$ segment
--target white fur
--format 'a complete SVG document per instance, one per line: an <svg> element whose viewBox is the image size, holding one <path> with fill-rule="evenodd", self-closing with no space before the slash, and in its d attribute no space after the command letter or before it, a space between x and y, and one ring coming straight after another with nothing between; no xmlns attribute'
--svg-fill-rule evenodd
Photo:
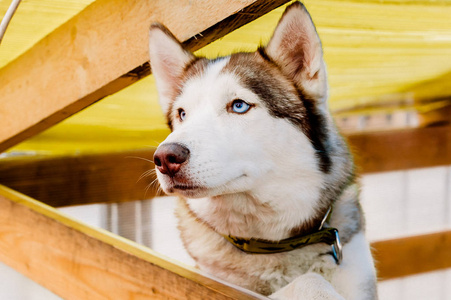
<svg viewBox="0 0 451 300"><path fill-rule="evenodd" d="M284 300L300 299L311 300L345 300L326 279L317 273L309 272L299 276L292 282L286 286L270 296L271 299Z"/></svg>
<svg viewBox="0 0 451 300"><path fill-rule="evenodd" d="M343 250L343 255L353 259L348 259L335 271L331 277L331 284L336 287L337 291L347 299L364 299L365 297L369 300L369 296L365 296L366 292L365 287L375 280L375 271L368 241L366 239L362 231L354 236L350 242L346 244ZM361 289L355 289L356 285Z"/></svg>

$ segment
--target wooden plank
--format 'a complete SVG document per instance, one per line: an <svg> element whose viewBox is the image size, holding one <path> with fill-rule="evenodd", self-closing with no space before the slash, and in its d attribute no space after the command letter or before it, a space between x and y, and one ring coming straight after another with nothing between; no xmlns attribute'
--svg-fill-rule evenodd
<svg viewBox="0 0 451 300"><path fill-rule="evenodd" d="M430 126L435 126L443 124L449 125L451 122L451 100L443 101L436 103L431 104L432 109L430 109L426 106L423 111L419 114L419 122L423 127Z"/></svg>
<svg viewBox="0 0 451 300"><path fill-rule="evenodd" d="M451 268L451 231L444 231L442 232L382 241L372 243L373 254L376 261L376 267L378 271L378 276L380 280L385 280L405 276L444 269Z"/></svg>
<svg viewBox="0 0 451 300"><path fill-rule="evenodd" d="M120 202L124 201L148 199L163 193L158 193L158 185L154 171L149 171L154 169L153 158L153 150L144 150L98 155L80 155L57 157L36 156L14 157L0 159L0 183L40 201L55 207L80 204Z"/></svg>
<svg viewBox="0 0 451 300"><path fill-rule="evenodd" d="M148 61L148 29L151 22L159 21L167 25L176 36L186 44L189 49L195 50L289 1L285 0L218 0L213 4L207 1L127 0L99 0L94 2L78 14L35 45L28 51L0 70L0 118L2 122L0 129L0 152L44 130L106 96L122 89L150 73Z"/></svg>
<svg viewBox="0 0 451 300"><path fill-rule="evenodd" d="M206 277L193 268L169 261L149 249L104 231L91 228L60 214L56 210L0 185L0 260L57 294L65 299L267 299L256 294L248 292Z"/></svg>
<svg viewBox="0 0 451 300"><path fill-rule="evenodd" d="M360 173L367 173L391 171L398 170L416 168L431 167L451 164L451 126L441 126L398 130L379 132L369 132L349 135L348 140L355 157L356 164Z"/></svg>
<svg viewBox="0 0 451 300"><path fill-rule="evenodd" d="M80 155L57 157L49 157L31 156L4 158L0 159L0 183L53 206L61 206L92 203L105 203L147 199L162 194L158 192L158 184L155 180L154 167L153 163L147 160L153 160L153 150L142 150L117 153L110 153L91 155ZM376 132L350 135L348 138L355 156L359 172L363 173L380 172L414 168L430 167L451 164L451 127L447 126L401 130L386 132ZM148 176L141 177L146 171Z"/></svg>

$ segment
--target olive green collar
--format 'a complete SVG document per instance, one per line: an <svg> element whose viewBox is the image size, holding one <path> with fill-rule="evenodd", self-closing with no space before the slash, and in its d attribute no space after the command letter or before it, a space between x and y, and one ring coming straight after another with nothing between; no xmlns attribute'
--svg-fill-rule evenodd
<svg viewBox="0 0 451 300"><path fill-rule="evenodd" d="M324 243L331 245L332 249L331 253L337 264L340 264L342 257L342 249L337 228L323 228L324 224L329 220L330 216L331 208L329 208L317 232L305 235L300 235L277 241L271 241L262 239L248 238L243 238L230 235L223 235L225 239L244 252L252 254L267 254L291 251L306 246L318 243Z"/></svg>

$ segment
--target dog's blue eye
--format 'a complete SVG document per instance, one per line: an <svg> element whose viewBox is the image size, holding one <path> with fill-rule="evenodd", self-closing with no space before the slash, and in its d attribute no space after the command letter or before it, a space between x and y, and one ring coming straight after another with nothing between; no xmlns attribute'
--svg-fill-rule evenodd
<svg viewBox="0 0 451 300"><path fill-rule="evenodd" d="M184 121L184 120L186 117L186 113L183 109L179 108L181 109L178 109L178 112L180 121Z"/></svg>
<svg viewBox="0 0 451 300"><path fill-rule="evenodd" d="M251 105L250 105L244 101L237 99L239 100L234 100L231 107L233 112L240 114L246 113L251 107Z"/></svg>

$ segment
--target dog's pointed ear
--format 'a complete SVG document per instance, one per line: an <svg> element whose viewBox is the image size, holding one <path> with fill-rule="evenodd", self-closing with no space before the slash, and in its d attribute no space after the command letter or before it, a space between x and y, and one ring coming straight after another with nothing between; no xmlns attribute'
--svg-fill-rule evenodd
<svg viewBox="0 0 451 300"><path fill-rule="evenodd" d="M151 69L155 79L159 96L160 105L164 113L167 114L170 107L170 104L175 98L181 83L183 71L188 63L190 63L195 57L192 53L184 49L182 45L166 27L159 23L155 23L150 26L149 41L149 52Z"/></svg>
<svg viewBox="0 0 451 300"><path fill-rule="evenodd" d="M312 98L320 102L326 102L328 89L326 69L323 57L322 45L311 18L305 7L300 2L296 2L288 7L282 16L268 44L265 49L266 54L275 62L279 65L285 75L294 81L296 85Z"/></svg>

